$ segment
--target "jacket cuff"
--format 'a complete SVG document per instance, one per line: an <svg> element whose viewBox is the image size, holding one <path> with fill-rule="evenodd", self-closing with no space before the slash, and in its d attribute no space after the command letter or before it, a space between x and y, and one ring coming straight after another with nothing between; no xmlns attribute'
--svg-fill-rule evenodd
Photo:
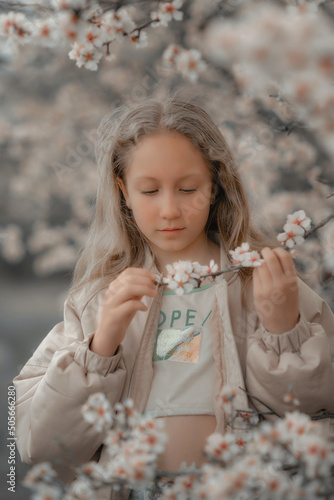
<svg viewBox="0 0 334 500"><path fill-rule="evenodd" d="M272 333L265 329L261 322L259 326L259 333L264 344L267 349L272 349L279 355L284 352L298 352L303 342L312 336L310 325L300 312L299 320L292 330L278 334L279 333Z"/></svg>
<svg viewBox="0 0 334 500"><path fill-rule="evenodd" d="M104 376L108 375L109 373L113 373L117 369L123 354L123 348L122 344L119 345L116 351L113 356L102 356L94 352L89 349L90 344L93 338L94 332L86 337L80 344L75 353L74 357L74 361L81 366L86 369L86 372L91 372L98 373Z"/></svg>

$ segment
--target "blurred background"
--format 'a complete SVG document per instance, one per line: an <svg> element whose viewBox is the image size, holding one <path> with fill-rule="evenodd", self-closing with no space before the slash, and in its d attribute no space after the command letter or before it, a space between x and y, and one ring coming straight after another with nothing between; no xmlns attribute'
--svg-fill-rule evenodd
<svg viewBox="0 0 334 500"><path fill-rule="evenodd" d="M105 114L128 100L139 100L156 92L177 89L197 96L219 126L235 154L250 199L254 217L264 230L269 225L281 233L288 214L302 208L315 224L334 211L334 136L334 1L265 1L219 0L173 2L174 12L181 12L170 19L165 16L165 25L146 27L147 43L127 39L110 45L113 57L99 59L95 70L75 64L83 58L69 59L71 44L67 37L75 16L78 41L85 30L84 6L95 2L73 0L61 11L58 1L44 2L54 9L53 13L32 6L37 2L24 2L29 7L10 7L10 2L0 2L0 141L1 155L0 214L0 342L1 400L6 402L7 388L44 337L62 318L63 301L92 214L97 182L94 144L96 129ZM296 249L296 265L312 288L325 299L333 310L334 242L334 223L333 219ZM18 17L10 19L9 11L25 15L31 24L57 15L54 24L49 22L55 36L45 41L40 35L24 41L17 36L18 26L28 26ZM138 28L151 20L150 12L163 12L160 2L118 2L118 6L127 6L128 14ZM17 457L17 498L27 498L27 492L19 483L27 469ZM6 424L7 406L3 403L0 408L3 443L7 436ZM8 472L7 450L2 446L0 468L4 478ZM110 13L108 2L99 2L101 8ZM7 487L1 498L9 498ZM8 18L12 24L8 32Z"/></svg>

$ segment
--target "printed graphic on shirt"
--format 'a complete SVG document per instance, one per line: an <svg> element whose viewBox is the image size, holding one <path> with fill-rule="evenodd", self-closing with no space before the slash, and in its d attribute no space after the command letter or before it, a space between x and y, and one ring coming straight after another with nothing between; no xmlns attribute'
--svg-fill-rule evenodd
<svg viewBox="0 0 334 500"><path fill-rule="evenodd" d="M154 349L153 361L160 361L164 360L193 363L198 363L199 359L201 341L203 332L201 328L196 328L192 326L191 327L180 329L168 329L158 330L158 332Z"/></svg>
<svg viewBox="0 0 334 500"><path fill-rule="evenodd" d="M205 324L212 312L212 310L210 310L203 321L199 316L197 309L190 309L188 308L184 311L177 309L173 309L170 314L166 314L164 311L160 311L160 318L158 328L164 327L167 328L167 324L171 328L180 328L184 327L195 326L199 323L203 326Z"/></svg>

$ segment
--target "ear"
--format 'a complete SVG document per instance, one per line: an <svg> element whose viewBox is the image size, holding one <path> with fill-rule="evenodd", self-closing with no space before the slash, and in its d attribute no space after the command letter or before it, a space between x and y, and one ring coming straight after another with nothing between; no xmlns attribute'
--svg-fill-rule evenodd
<svg viewBox="0 0 334 500"><path fill-rule="evenodd" d="M127 189L123 181L120 177L119 178L118 176L116 180L118 185L121 190L126 201L127 204L128 202L128 194Z"/></svg>

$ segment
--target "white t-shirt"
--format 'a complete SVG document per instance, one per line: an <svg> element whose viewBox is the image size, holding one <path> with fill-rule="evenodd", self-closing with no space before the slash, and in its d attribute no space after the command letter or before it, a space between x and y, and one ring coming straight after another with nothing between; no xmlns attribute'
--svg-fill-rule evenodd
<svg viewBox="0 0 334 500"><path fill-rule="evenodd" d="M211 325L212 312L215 298L214 284L208 283L179 297L173 290L164 290L162 300L157 334L152 361L153 363L154 374L150 392L144 412L155 417L176 415L197 414L204 414L215 415L213 404L214 386L214 371L213 348Z"/></svg>

